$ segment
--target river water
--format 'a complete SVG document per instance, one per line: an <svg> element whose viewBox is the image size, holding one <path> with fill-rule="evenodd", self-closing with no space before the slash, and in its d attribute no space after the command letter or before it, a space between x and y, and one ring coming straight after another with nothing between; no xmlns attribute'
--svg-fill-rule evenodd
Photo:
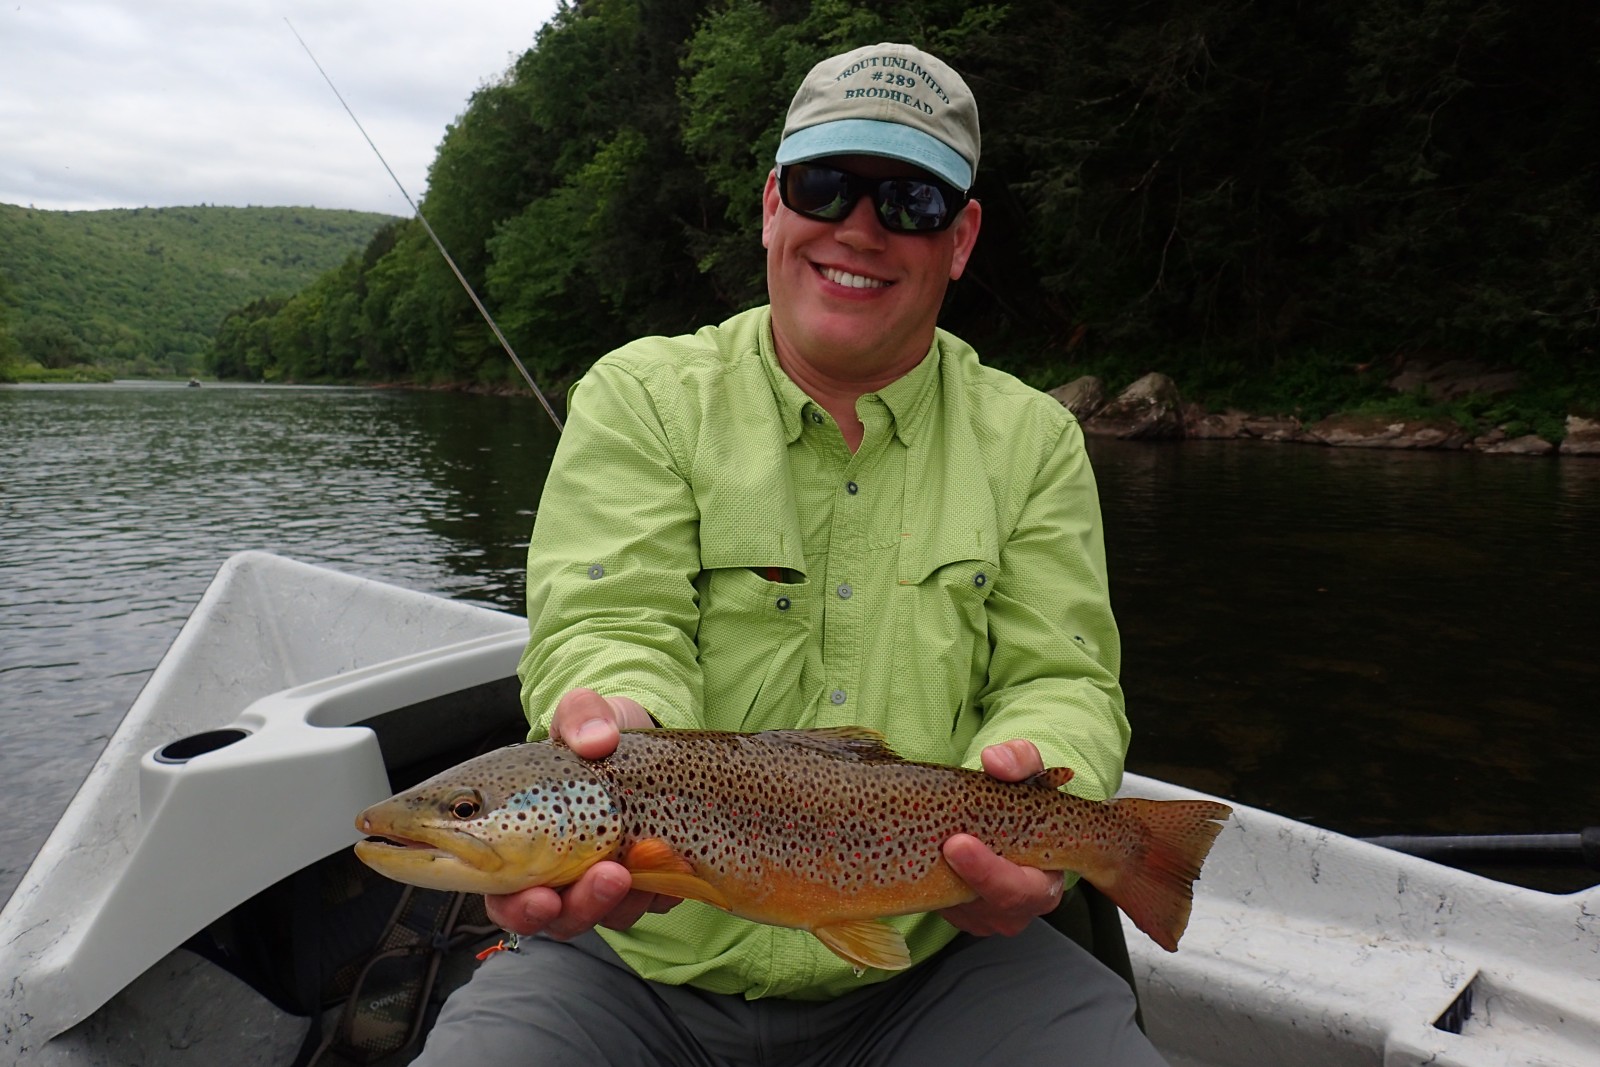
<svg viewBox="0 0 1600 1067"><path fill-rule="evenodd" d="M1600 823L1600 733L1589 719L1600 681L1600 461L1347 450L1242 442L1147 444L1091 441L1106 517L1115 607L1124 633L1124 681L1136 734L1129 767L1348 833L1569 831ZM520 612L525 542L556 435L532 399L356 389L120 383L112 386L0 386L0 796L0 902L5 899L223 559L242 549L262 549L423 590ZM1589 884L1581 875L1536 875L1534 883L1554 890Z"/></svg>

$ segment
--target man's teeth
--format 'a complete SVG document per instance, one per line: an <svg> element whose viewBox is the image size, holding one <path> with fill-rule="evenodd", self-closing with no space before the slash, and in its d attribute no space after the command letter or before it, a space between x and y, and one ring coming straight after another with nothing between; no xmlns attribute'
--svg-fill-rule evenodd
<svg viewBox="0 0 1600 1067"><path fill-rule="evenodd" d="M840 285L855 288L882 288L888 284L884 281L846 272L832 268L822 268L821 272L826 279Z"/></svg>

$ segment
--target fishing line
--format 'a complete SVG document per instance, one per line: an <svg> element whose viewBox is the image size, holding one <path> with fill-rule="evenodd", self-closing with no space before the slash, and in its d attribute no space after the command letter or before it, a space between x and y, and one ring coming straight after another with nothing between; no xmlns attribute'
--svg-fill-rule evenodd
<svg viewBox="0 0 1600 1067"><path fill-rule="evenodd" d="M563 430L563 423L521 360L444 245L383 156L327 73L289 19L285 17L285 22L360 132L447 263L458 281L558 430Z"/></svg>

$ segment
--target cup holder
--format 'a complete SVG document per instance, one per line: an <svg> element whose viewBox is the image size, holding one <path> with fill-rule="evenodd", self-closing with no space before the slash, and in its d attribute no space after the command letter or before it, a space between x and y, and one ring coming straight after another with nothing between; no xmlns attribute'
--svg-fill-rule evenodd
<svg viewBox="0 0 1600 1067"><path fill-rule="evenodd" d="M156 762L164 764L183 764L198 756L225 748L249 736L249 731L239 728L225 728L193 734L166 744L154 753L153 758Z"/></svg>

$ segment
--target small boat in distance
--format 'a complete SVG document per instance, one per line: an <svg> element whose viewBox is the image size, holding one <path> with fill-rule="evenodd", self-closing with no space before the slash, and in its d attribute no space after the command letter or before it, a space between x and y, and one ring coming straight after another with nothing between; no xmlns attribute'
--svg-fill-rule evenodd
<svg viewBox="0 0 1600 1067"><path fill-rule="evenodd" d="M471 973L474 952L495 942L476 898L406 888L364 871L353 855L354 813L454 763L524 734L515 669L527 632L524 618L254 551L226 560L0 915L0 1037L0 1062L58 1067L99 1064L286 1066L351 1031L385 1034L383 1066L408 1063L439 999ZM1176 954L1136 933L1126 939L1147 1030L1173 1067L1333 1067L1430 1063L1439 1067L1589 1067L1600 1062L1600 885L1564 896L1507 885L1232 802L1234 807L1197 884L1190 926ZM1127 775L1125 792L1165 800L1200 796L1156 779Z"/></svg>

